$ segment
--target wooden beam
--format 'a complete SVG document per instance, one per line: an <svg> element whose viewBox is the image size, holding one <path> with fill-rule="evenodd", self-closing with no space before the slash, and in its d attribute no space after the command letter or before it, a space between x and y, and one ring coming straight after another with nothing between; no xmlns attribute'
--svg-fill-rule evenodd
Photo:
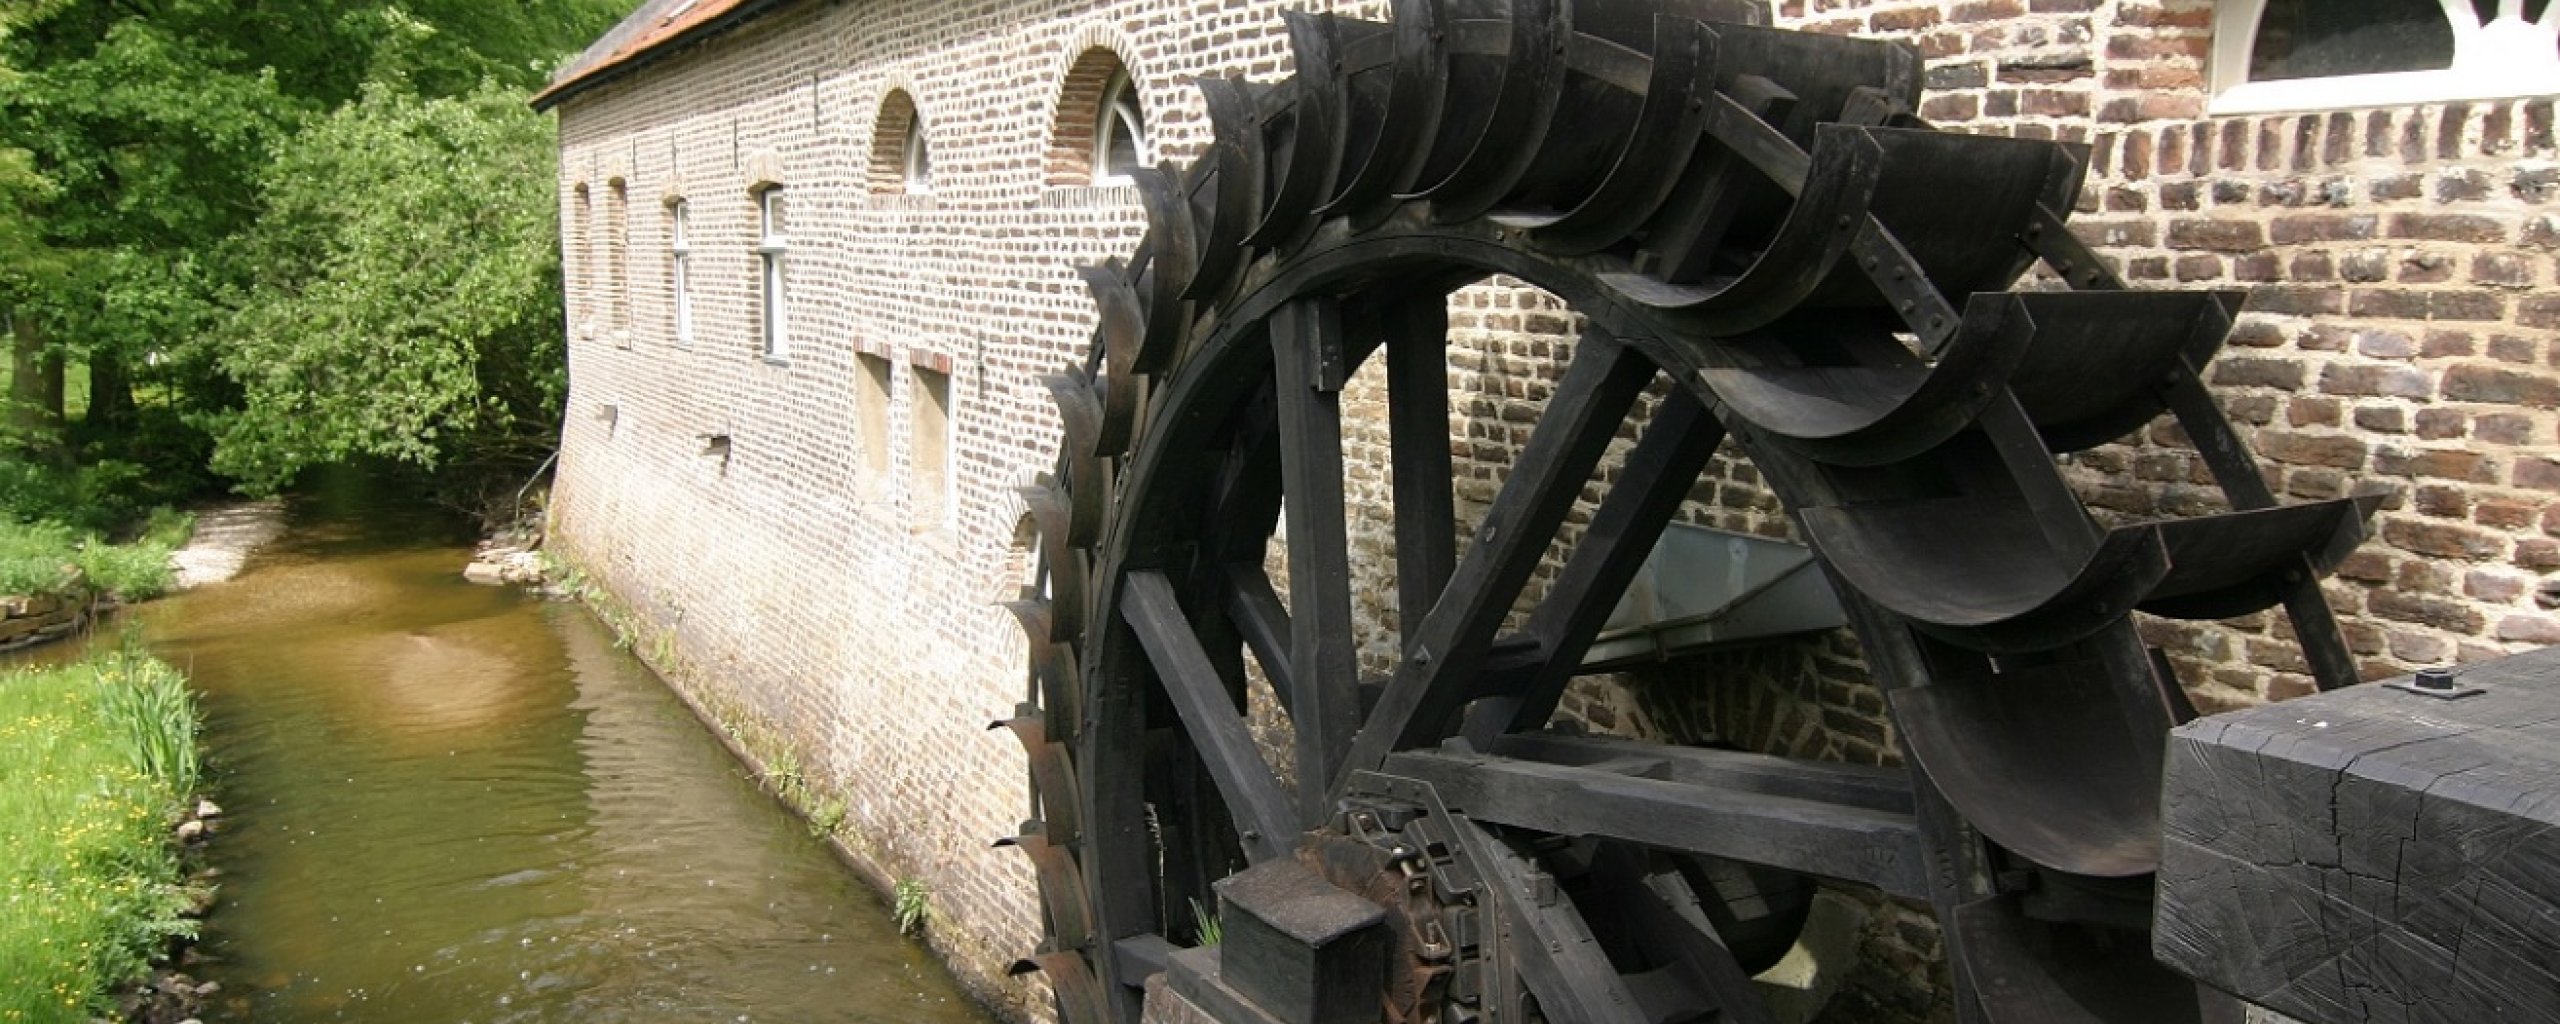
<svg viewBox="0 0 2560 1024"><path fill-rule="evenodd" d="M1302 298L1277 308L1270 318L1286 519L1292 636L1289 660L1301 823L1311 826L1330 810L1330 771L1342 761L1360 721L1357 654L1354 645L1343 490L1339 399L1344 353L1339 304L1331 297Z"/></svg>
<svg viewBox="0 0 2560 1024"><path fill-rule="evenodd" d="M1480 890L1500 915L1511 940L1502 947L1548 1019L1590 1024L1648 1024L1642 1008L1556 880L1467 816L1450 820L1452 833L1467 851L1482 880Z"/></svg>
<svg viewBox="0 0 2560 1024"><path fill-rule="evenodd" d="M1595 769L1535 763L1461 752L1407 751L1388 757L1379 774L1419 780L1435 788L1451 810L1479 820L1565 835L1608 837L1870 884L1896 895L1918 897L1927 893L1927 865L1913 817L1858 807L1748 792L1730 792Z"/></svg>
<svg viewBox="0 0 2560 1024"><path fill-rule="evenodd" d="M1444 297L1436 296L1383 309L1378 327L1386 337L1384 346L1388 377L1400 625L1407 636L1416 632L1422 617L1439 598L1455 567L1456 554L1447 363L1447 317Z"/></svg>
<svg viewBox="0 0 2560 1024"><path fill-rule="evenodd" d="M2164 791L2166 809L2153 950L2168 966L2245 999L2308 1021L2560 1022L2560 764L2560 647L2460 668L2450 682L2480 693L2449 699L2397 689L2415 679L2363 685L2198 719L2171 734Z"/></svg>
<svg viewBox="0 0 2560 1024"><path fill-rule="evenodd" d="M1290 709L1294 688L1289 649L1294 637L1294 626L1266 570L1259 562L1227 565L1228 598L1227 612L1258 661L1284 710Z"/></svg>
<svg viewBox="0 0 2560 1024"><path fill-rule="evenodd" d="M1389 752L1434 742L1454 727L1453 717L1475 693L1472 687L1496 633L1638 394L1657 371L1653 365L1617 339L1594 331L1577 342L1569 367L1441 596L1417 629L1409 631L1394 675L1353 743L1342 774L1378 764Z"/></svg>
<svg viewBox="0 0 2560 1024"><path fill-rule="evenodd" d="M1914 804L1907 773L1896 769L1833 762L1794 759L1743 751L1669 745L1608 736L1576 736L1538 733L1502 737L1489 752L1512 759L1572 767L1641 764L1643 777L1712 789L1800 799L1904 815L1912 814Z"/></svg>
<svg viewBox="0 0 2560 1024"><path fill-rule="evenodd" d="M1726 434L1723 427L1687 388L1675 388L1657 410L1541 604L1530 616L1526 631L1540 641L1545 657L1519 695L1490 698L1481 714L1471 714L1467 737L1481 748L1495 733L1532 731L1545 725L1593 641Z"/></svg>
<svg viewBox="0 0 2560 1024"><path fill-rule="evenodd" d="M1249 859L1257 863L1288 855L1300 830L1283 791L1255 745L1248 728L1209 657L1197 639L1169 581L1155 572L1132 572L1124 581L1123 616L1155 666L1157 676L1237 823L1239 835Z"/></svg>

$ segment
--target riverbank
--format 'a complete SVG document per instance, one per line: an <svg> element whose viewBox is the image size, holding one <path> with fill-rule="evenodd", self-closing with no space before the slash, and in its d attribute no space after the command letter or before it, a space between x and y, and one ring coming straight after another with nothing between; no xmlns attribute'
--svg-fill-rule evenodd
<svg viewBox="0 0 2560 1024"><path fill-rule="evenodd" d="M150 515L133 541L114 545L95 534L54 523L0 521L0 652L62 639L80 632L101 608L155 597L169 590L174 578L172 554L189 536L193 518L164 510Z"/></svg>
<svg viewBox="0 0 2560 1024"><path fill-rule="evenodd" d="M229 580L242 570L249 556L279 538L284 531L286 509L283 500L272 498L231 504L203 510L196 515L193 533L168 557L174 573L173 590L184 590Z"/></svg>
<svg viewBox="0 0 2560 1024"><path fill-rule="evenodd" d="M162 662L134 654L105 653L71 665L0 673L0 834L13 840L0 846L0 1022L7 1024L82 1024L106 1015L126 1019L162 994L155 985L119 999L117 993L147 978L153 960L167 952L173 939L191 938L208 896L184 884L181 829L199 837L210 827L196 793L200 780L196 705L179 672Z"/></svg>

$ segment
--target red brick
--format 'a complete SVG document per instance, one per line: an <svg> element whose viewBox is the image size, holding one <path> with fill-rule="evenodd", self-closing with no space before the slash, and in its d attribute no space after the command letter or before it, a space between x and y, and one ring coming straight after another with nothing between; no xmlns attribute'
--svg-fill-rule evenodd
<svg viewBox="0 0 2560 1024"><path fill-rule="evenodd" d="M2475 215L2427 213L2401 213L2390 216L2389 233L2395 238L2480 243L2504 242L2508 236L2505 225L2497 219Z"/></svg>
<svg viewBox="0 0 2560 1024"><path fill-rule="evenodd" d="M2393 519L2384 523L2382 535L2385 542L2412 552L2433 557L2477 561L2497 557L2505 546L2498 537L2465 524Z"/></svg>
<svg viewBox="0 0 2560 1024"><path fill-rule="evenodd" d="M2259 224L2249 221L2213 219L2180 219L2171 222L2166 242L2171 249L2208 250L2226 252L2252 252L2265 244L2265 235Z"/></svg>

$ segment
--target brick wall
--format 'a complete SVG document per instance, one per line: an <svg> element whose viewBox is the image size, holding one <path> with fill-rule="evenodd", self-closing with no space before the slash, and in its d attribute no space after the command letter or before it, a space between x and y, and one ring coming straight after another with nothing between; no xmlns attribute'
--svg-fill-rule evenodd
<svg viewBox="0 0 2560 1024"><path fill-rule="evenodd" d="M1037 376L1081 355L1094 313L1072 266L1127 252L1144 227L1131 189L1078 186L1060 104L1099 85L1077 61L1100 46L1127 64L1160 157L1188 161L1208 135L1192 76L1286 71L1279 3L1260 0L1005 0L977 5L871 0L792 6L561 106L572 390L556 504L556 542L659 634L671 674L761 718L849 808L849 825L882 872L931 884L940 914L933 938L974 988L1019 1013L1038 998L1000 970L1037 938L1031 877L1014 854L985 848L1024 812L1023 766L1011 740L981 727L1022 697L1020 633L998 606L1023 579L1015 486L1050 466L1058 433ZM2213 382L2283 493L2306 498L2383 485L2396 494L2372 543L2330 589L2354 648L2376 675L2560 640L2560 453L2553 406L2560 401L2560 299L2550 293L2560 186L2549 100L2242 118L2204 117L2209 4L2018 0L1792 3L1782 25L1912 38L1929 58L1927 116L1949 128L2085 140L2094 152L2080 229L2142 287L2245 287L2253 297ZM1846 635L1585 681L1566 710L1597 729L1694 739L1712 736L1799 755L1891 763L1894 739ZM1549 296L1498 281L1453 296L1451 376L1463 516L1481 511L1568 351L1577 320ZM2219 707L2297 692L2306 684L2275 615L2229 623L2151 626L2206 703ZM1371 366L1344 395L1366 636L1379 653L1395 624L1380 382ZM2077 457L2074 479L2106 515L2199 512L2215 501L2202 467L2170 428ZM1869 931L1880 1002L1925 1013L1936 937L1925 916L1883 905ZM761 358L753 189L779 186L787 198L788 361ZM1684 518L1770 536L1791 530L1746 461L1719 459ZM914 196L880 174L882 103L906 95L926 127L934 190ZM949 501L917 490L919 369L950 374ZM690 208L693 344L673 340L665 204L681 196ZM598 252L613 181L627 190L628 258ZM1378 2L1332 8L1382 18Z"/></svg>

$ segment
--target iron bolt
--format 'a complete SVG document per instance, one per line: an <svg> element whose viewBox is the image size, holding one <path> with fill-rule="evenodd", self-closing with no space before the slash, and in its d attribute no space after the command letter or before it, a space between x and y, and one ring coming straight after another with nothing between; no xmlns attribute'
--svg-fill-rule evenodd
<svg viewBox="0 0 2560 1024"><path fill-rule="evenodd" d="M2455 688L2455 677L2452 670L2444 668L2426 668L2418 671L2415 675L2413 682L2417 688L2434 691L2449 691Z"/></svg>

